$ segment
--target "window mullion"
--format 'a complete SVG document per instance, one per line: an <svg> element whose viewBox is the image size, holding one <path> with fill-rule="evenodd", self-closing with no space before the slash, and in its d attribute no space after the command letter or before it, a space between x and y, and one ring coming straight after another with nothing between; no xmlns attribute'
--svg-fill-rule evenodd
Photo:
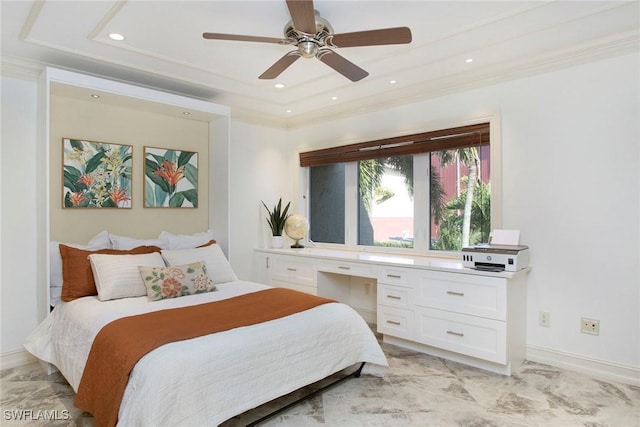
<svg viewBox="0 0 640 427"><path fill-rule="evenodd" d="M414 174L414 246L413 250L420 253L425 252L429 249L430 221L430 194L429 181L430 155L426 153L413 156L414 168L413 166Z"/></svg>
<svg viewBox="0 0 640 427"><path fill-rule="evenodd" d="M358 208L357 204L358 198L358 162L350 162L345 164L345 245L348 247L353 247L357 246L358 214Z"/></svg>

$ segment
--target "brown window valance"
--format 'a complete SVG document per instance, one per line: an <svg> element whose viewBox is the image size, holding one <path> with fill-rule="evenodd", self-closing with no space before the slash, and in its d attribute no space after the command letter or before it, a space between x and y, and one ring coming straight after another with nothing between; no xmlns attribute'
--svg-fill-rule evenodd
<svg viewBox="0 0 640 427"><path fill-rule="evenodd" d="M352 144L300 153L300 163L302 167L322 165L413 154L484 145L490 144L489 123L477 124L396 137Z"/></svg>

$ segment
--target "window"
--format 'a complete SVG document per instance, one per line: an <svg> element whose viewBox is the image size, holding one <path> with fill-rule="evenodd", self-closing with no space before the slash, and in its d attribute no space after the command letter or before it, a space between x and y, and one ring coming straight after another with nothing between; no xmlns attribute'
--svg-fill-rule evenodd
<svg viewBox="0 0 640 427"><path fill-rule="evenodd" d="M491 228L491 177L489 123L473 125L313 151L300 154L301 166L309 168L309 203L310 239L317 243L332 243L355 247L395 248L399 250L419 252L436 251L456 251L467 245L486 242Z"/></svg>

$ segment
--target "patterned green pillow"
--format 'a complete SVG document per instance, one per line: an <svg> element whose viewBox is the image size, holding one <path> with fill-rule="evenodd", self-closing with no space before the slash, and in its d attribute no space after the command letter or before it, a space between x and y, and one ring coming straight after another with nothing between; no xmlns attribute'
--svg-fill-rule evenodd
<svg viewBox="0 0 640 427"><path fill-rule="evenodd" d="M206 269L206 265L204 261L200 261L184 265L163 267L150 267L140 266L138 267L146 288L149 299L154 300L158 300L214 291L218 290L207 274Z"/></svg>

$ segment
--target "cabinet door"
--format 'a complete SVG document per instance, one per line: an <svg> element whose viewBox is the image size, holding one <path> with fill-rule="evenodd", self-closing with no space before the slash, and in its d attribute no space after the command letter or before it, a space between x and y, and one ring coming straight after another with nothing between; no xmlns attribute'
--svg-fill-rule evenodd
<svg viewBox="0 0 640 427"><path fill-rule="evenodd" d="M415 289L415 305L465 314L506 321L507 279L466 274L416 270Z"/></svg>
<svg viewBox="0 0 640 427"><path fill-rule="evenodd" d="M271 255L264 253L258 252L254 252L252 260L251 277L251 281L264 284L270 284L271 278Z"/></svg>
<svg viewBox="0 0 640 427"><path fill-rule="evenodd" d="M503 364L507 363L506 338L506 322L465 315L439 310L424 308L416 308L415 340L421 343L481 359Z"/></svg>
<svg viewBox="0 0 640 427"><path fill-rule="evenodd" d="M413 311L409 310L378 305L377 310L377 329L379 333L385 334L400 338L409 339L413 339L412 326L414 322L413 319Z"/></svg>
<svg viewBox="0 0 640 427"><path fill-rule="evenodd" d="M408 309L413 305L410 300L410 295L411 289L404 287L382 284L378 284L378 290L377 295L378 301L378 305Z"/></svg>
<svg viewBox="0 0 640 427"><path fill-rule="evenodd" d="M310 260L286 256L274 256L272 259L272 266L271 279L290 282L308 286L317 286L317 270L314 263Z"/></svg>

